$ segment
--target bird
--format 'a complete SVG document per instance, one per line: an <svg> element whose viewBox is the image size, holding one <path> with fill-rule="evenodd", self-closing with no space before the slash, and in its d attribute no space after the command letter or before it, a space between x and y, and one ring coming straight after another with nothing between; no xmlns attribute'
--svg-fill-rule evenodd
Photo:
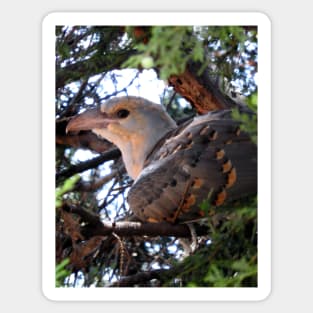
<svg viewBox="0 0 313 313"><path fill-rule="evenodd" d="M257 194L257 147L248 134L241 129L239 121L232 119L231 110L219 110L196 116L179 125L170 116L161 105L141 97L129 96L121 96L112 98L71 118L66 129L67 133L90 130L101 138L108 140L117 146L121 152L127 173L134 181L127 195L127 199L130 209L141 222L154 223L162 222L173 223L187 223L204 218L207 213L201 204L206 201L212 208L216 209L248 196Z"/></svg>

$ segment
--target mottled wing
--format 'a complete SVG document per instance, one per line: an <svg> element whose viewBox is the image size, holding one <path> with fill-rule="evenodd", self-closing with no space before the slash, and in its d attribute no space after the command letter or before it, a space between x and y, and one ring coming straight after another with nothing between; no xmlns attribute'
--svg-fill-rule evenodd
<svg viewBox="0 0 313 313"><path fill-rule="evenodd" d="M214 206L219 206L228 201L232 201L257 192L257 148L251 141L248 135L240 130L239 123L230 119L228 111L219 111L195 118L192 122L186 123L166 136L156 147L149 157L146 166L132 187L128 195L128 202L132 211L143 221L154 222L166 221L171 222L185 222L203 217L205 212L198 207L202 201L206 199Z"/></svg>

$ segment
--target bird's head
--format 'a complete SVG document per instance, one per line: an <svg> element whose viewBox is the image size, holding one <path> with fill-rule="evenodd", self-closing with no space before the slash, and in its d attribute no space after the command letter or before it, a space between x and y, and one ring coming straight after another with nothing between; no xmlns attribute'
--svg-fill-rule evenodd
<svg viewBox="0 0 313 313"><path fill-rule="evenodd" d="M143 167L144 162L147 156L157 142L169 131L176 128L176 124L160 105L151 102L145 99L137 97L118 97L109 100L103 103L97 108L90 109L78 115L71 119L67 126L67 132L77 132L81 130L91 130L99 136L115 144L121 151L126 168L130 176L135 179L139 174Z"/></svg>

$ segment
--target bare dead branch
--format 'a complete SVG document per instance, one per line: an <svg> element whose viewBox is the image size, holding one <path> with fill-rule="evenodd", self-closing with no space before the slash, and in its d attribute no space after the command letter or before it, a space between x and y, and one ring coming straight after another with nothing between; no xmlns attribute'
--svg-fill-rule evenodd
<svg viewBox="0 0 313 313"><path fill-rule="evenodd" d="M94 179L96 180L92 182L82 182L76 186L74 190L77 191L85 191L89 192L91 191L95 191L107 183L112 179L118 174L118 170L112 170L112 172L105 176L98 179Z"/></svg>
<svg viewBox="0 0 313 313"><path fill-rule="evenodd" d="M56 181L59 182L60 180L68 178L75 174L80 173L84 171L89 169L94 168L105 162L116 158L120 156L120 151L117 149L113 149L111 150L106 152L97 157L94 158L70 167L56 174Z"/></svg>

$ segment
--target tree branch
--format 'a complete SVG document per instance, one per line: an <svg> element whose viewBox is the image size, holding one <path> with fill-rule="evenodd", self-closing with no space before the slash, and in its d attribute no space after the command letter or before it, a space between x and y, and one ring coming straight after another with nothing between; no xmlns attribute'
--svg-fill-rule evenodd
<svg viewBox="0 0 313 313"><path fill-rule="evenodd" d="M64 209L68 212L79 215L86 224L82 227L82 233L84 238L89 238L95 236L105 236L115 234L122 237L141 236L147 236L151 237L160 236L171 236L185 238L190 238L191 236L189 227L185 224L171 224L166 222L154 223L143 223L136 221L124 221L109 223L100 221L99 216L85 210L72 206L65 206ZM204 235L208 233L207 227L203 226L199 226L196 230L198 235Z"/></svg>
<svg viewBox="0 0 313 313"><path fill-rule="evenodd" d="M173 86L174 90L187 100L196 108L199 113L204 114L210 111L223 109L227 109L226 108L225 104L220 101L216 97L212 92L208 90L199 82L197 77L192 74L187 68L185 72L179 75L174 75L170 76L169 80L169 84Z"/></svg>
<svg viewBox="0 0 313 313"><path fill-rule="evenodd" d="M97 167L99 165L105 162L116 158L120 156L120 151L117 149L113 149L111 150L106 152L97 157L93 158L93 159L82 162L76 165L73 165L70 167L57 173L56 176L56 181L59 182L60 180L68 178L75 174L80 173L86 170Z"/></svg>
<svg viewBox="0 0 313 313"><path fill-rule="evenodd" d="M61 68L58 68L56 72L56 89L63 87L64 85L81 79L87 77L102 73L111 70L112 68L119 69L124 62L132 55L137 52L134 50L123 50L115 53L117 54L108 58L106 54L102 55L103 56L96 55L92 57L87 60L78 61ZM114 60L114 63L111 61Z"/></svg>
<svg viewBox="0 0 313 313"><path fill-rule="evenodd" d="M89 131L83 131L76 135L62 135L56 134L56 144L68 146L76 148L83 148L88 149L94 151L98 153L102 153L110 149L113 145L107 141L99 139L100 138L96 135Z"/></svg>
<svg viewBox="0 0 313 313"><path fill-rule="evenodd" d="M169 84L173 86L174 90L190 102L200 114L204 114L210 111L223 109L238 108L242 112L253 114L253 112L246 106L235 101L221 91L217 84L213 82L209 74L208 70L204 70L201 74L198 74L201 68L201 64L197 64L191 61L186 68L185 72L179 75L173 75L169 77Z"/></svg>
<svg viewBox="0 0 313 313"><path fill-rule="evenodd" d="M140 272L136 274L129 276L123 277L118 281L113 283L108 287L132 287L136 285L145 285L150 281L153 279L156 279L160 281L161 285L163 285L168 281L172 280L175 276L177 276L182 273L182 272L184 268L184 264L183 263L179 263L169 269L161 269L143 272Z"/></svg>
<svg viewBox="0 0 313 313"><path fill-rule="evenodd" d="M174 268L168 270L163 269L146 272L141 272L134 275L124 277L118 281L111 284L109 287L132 287L139 284L141 285L152 280L153 279L164 280L164 276L168 277L174 274ZM175 274L177 272L176 268L175 270Z"/></svg>

